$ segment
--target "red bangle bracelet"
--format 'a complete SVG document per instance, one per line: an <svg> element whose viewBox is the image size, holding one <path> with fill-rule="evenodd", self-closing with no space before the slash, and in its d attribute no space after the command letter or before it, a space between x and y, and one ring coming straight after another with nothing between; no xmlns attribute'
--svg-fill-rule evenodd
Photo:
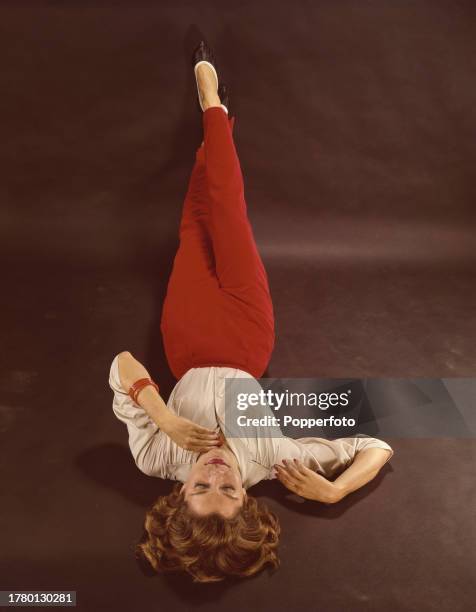
<svg viewBox="0 0 476 612"><path fill-rule="evenodd" d="M143 378L136 381L129 389L128 394L135 403L137 403L137 397L140 391L146 386L151 385L155 387L158 393L159 392L159 388L157 384L149 378Z"/></svg>

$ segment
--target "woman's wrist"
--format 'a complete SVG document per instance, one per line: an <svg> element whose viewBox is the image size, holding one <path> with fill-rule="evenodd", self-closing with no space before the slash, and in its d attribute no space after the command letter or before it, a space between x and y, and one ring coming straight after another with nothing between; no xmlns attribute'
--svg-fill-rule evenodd
<svg viewBox="0 0 476 612"><path fill-rule="evenodd" d="M144 377L136 380L129 388L128 393L132 400L137 404L137 399L140 392L144 387L149 386L153 386L160 395L160 391L158 385L149 377Z"/></svg>
<svg viewBox="0 0 476 612"><path fill-rule="evenodd" d="M135 397L135 403L145 410L152 420L162 429L167 426L171 413L156 388L152 385L146 385L138 391ZM119 376L122 387L128 392L133 384L141 379L148 378L150 379L150 375L144 366L127 351L124 351L118 355Z"/></svg>
<svg viewBox="0 0 476 612"><path fill-rule="evenodd" d="M137 396L137 402L140 407L144 409L153 421L157 424L160 429L166 429L172 415L172 413L168 408L155 387L149 385L140 390Z"/></svg>
<svg viewBox="0 0 476 612"><path fill-rule="evenodd" d="M335 503L341 500L347 494L343 486L341 486L337 483L333 482L329 484L333 485L332 486L331 495L330 493L331 501L328 503Z"/></svg>
<svg viewBox="0 0 476 612"><path fill-rule="evenodd" d="M319 486L319 489L313 500L329 504L336 503L342 499L345 495L344 489L334 482L328 480L325 487Z"/></svg>

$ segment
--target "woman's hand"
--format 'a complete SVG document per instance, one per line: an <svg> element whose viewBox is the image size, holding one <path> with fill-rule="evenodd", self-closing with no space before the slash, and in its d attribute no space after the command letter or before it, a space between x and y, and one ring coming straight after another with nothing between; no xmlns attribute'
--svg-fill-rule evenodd
<svg viewBox="0 0 476 612"><path fill-rule="evenodd" d="M163 421L160 426L163 431L178 445L187 450L204 453L222 445L222 443L218 433L210 429L200 426L185 418L170 412Z"/></svg>
<svg viewBox="0 0 476 612"><path fill-rule="evenodd" d="M289 490L298 495L304 498L325 503L335 503L341 499L339 489L330 481L305 466L295 458L294 461L287 460L283 460L284 467L280 465L275 465L278 480Z"/></svg>

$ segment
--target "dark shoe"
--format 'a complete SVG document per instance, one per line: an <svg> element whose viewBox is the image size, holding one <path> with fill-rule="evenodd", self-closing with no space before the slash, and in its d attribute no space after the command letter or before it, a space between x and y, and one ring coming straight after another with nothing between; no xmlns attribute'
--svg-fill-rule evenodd
<svg viewBox="0 0 476 612"><path fill-rule="evenodd" d="M198 103L202 112L203 108L198 85L197 72L198 64L205 63L211 67L215 75L217 86L217 92L225 112L228 112L227 105L224 103L220 94L220 86L216 69L216 63L214 55L212 51L205 41L202 40L194 52L192 58L192 64L194 69L197 85ZM225 97L226 95L226 88L221 90Z"/></svg>
<svg viewBox="0 0 476 612"><path fill-rule="evenodd" d="M218 87L218 92L217 92L221 102L222 106L224 106L226 110L227 114L230 114L229 98L229 92L227 87L224 83L220 83Z"/></svg>
<svg viewBox="0 0 476 612"><path fill-rule="evenodd" d="M210 48L204 40L201 40L199 44L196 48L193 53L192 60L192 66L194 69L196 64L201 61L206 61L210 63L214 66L216 65L214 54Z"/></svg>

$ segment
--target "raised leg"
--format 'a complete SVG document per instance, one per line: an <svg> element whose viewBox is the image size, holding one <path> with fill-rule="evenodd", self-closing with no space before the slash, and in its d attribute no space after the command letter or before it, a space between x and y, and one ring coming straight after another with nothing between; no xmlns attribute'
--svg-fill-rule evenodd
<svg viewBox="0 0 476 612"><path fill-rule="evenodd" d="M204 154L208 189L210 200L210 230L215 260L216 273L221 288L229 293L242 295L243 291L247 292L251 286L261 291L264 297L270 301L267 275L256 245L247 213L242 172L226 113L219 107L210 107L203 114L204 136Z"/></svg>
<svg viewBox="0 0 476 612"><path fill-rule="evenodd" d="M258 252L247 215L242 175L232 136L234 123L221 107L210 107L203 113L204 131L204 143L197 151L196 158L183 208L180 230L180 245L175 258L162 313L161 327L167 359L174 375L179 379L189 368L210 365L226 365L243 369L258 377L262 374L269 360L274 344L274 319L266 272Z"/></svg>
<svg viewBox="0 0 476 612"><path fill-rule="evenodd" d="M169 288L184 294L190 294L194 285L204 283L208 286L218 287L214 249L211 234L211 209L207 170L205 160L205 148L203 143L196 152L195 162L190 177L187 191L183 205L179 233L180 244L174 262ZM227 119L230 131L233 131L234 119Z"/></svg>

